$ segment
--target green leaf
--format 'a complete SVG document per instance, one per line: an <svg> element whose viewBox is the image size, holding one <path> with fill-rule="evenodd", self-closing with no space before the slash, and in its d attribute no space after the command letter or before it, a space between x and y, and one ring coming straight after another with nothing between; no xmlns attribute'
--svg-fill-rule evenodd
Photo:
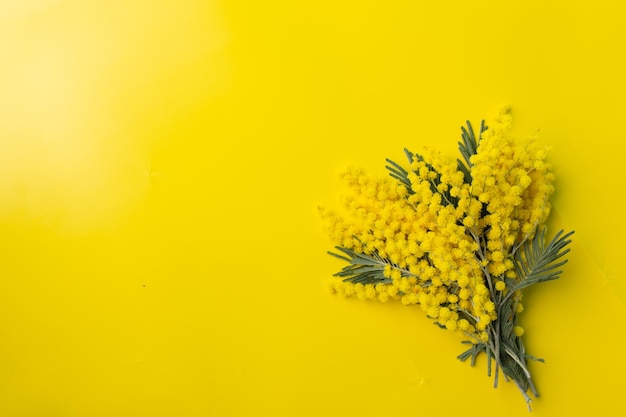
<svg viewBox="0 0 626 417"><path fill-rule="evenodd" d="M328 252L330 255L350 263L344 267L333 276L341 277L345 281L355 283L369 284L388 283L393 281L385 276L384 271L385 267L389 262L381 258L376 252L371 255L362 254L347 248L337 246L335 249L348 256L341 255L333 252Z"/></svg>
<svg viewBox="0 0 626 417"><path fill-rule="evenodd" d="M335 253L330 251L327 251L328 254L339 259L349 262L351 261L351 259Z"/></svg>
<svg viewBox="0 0 626 417"><path fill-rule="evenodd" d="M489 351L486 345L482 343L475 343L469 342L467 343L473 345L468 349L456 357L463 362L471 358L470 365L473 366L475 365L476 359L479 354L484 351ZM466 342L461 342L464 343Z"/></svg>
<svg viewBox="0 0 626 417"><path fill-rule="evenodd" d="M437 188L440 183L441 185L441 173L436 170L431 164L427 163L421 155L412 153L406 147L404 150L410 165L415 160L426 163L426 166L429 171L435 173L435 179L429 180L429 185L431 192L441 194L442 198L442 205L452 204L455 208L458 203L458 198L450 196L449 192L440 193ZM409 194L414 194L411 182L408 177L409 172L397 163L387 158L386 161L387 163L386 168L389 172L390 176L395 179L401 184L405 186ZM411 171L415 174L419 176L419 172L415 171Z"/></svg>
<svg viewBox="0 0 626 417"><path fill-rule="evenodd" d="M386 161L388 164L386 167L387 170L390 171L390 176L399 181L403 185L407 188L407 190L410 194L414 193L411 187L411 183L408 178L408 173L405 169L395 162L387 158Z"/></svg>
<svg viewBox="0 0 626 417"><path fill-rule="evenodd" d="M464 181L469 184L472 182L471 169L472 165L469 158L477 153L479 143L482 138L482 133L487 130L484 120L481 123L478 139L476 139L473 128L470 122L466 120L467 130L465 127L461 127L462 135L461 134L462 141L458 143L460 152L464 160L464 162L459 159L457 161L459 170L463 172L464 176Z"/></svg>
<svg viewBox="0 0 626 417"><path fill-rule="evenodd" d="M510 294L534 284L557 279L563 271L559 268L567 263L566 259L556 262L571 250L567 247L571 241L569 238L574 232L564 234L564 230L560 230L549 243L545 246L545 228L537 232L532 240L526 241L521 250L516 253L514 257L514 263L517 273L520 278L516 283L510 286Z"/></svg>
<svg viewBox="0 0 626 417"><path fill-rule="evenodd" d="M415 194L411 187L411 182L408 178L409 172L399 164L388 158L386 160L387 164L385 168L389 171L389 175L393 178L399 181L399 183L405 186L409 194ZM414 161L415 155L405 148L404 151L406 156L409 163L410 164ZM417 155L417 159L421 161L422 160L421 156Z"/></svg>
<svg viewBox="0 0 626 417"><path fill-rule="evenodd" d="M531 360L542 363L545 363L545 360L543 358L539 358L532 355L526 353L524 356L528 359Z"/></svg>

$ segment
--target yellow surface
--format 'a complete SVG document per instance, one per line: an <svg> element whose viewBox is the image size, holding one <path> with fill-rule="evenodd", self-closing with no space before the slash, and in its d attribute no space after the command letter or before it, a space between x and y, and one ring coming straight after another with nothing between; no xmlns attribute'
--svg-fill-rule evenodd
<svg viewBox="0 0 626 417"><path fill-rule="evenodd" d="M482 360L474 369L454 358L463 349L455 336L437 329L417 308L347 300L327 295L320 283L342 265L324 254L329 245L316 217L316 204L334 204L337 198L337 172L350 163L383 173L385 156L401 160L403 147L430 144L454 153L461 123L491 115L503 102L512 105L516 132L524 134L540 128L543 142L554 144L553 160L558 178L552 226L577 230L564 278L529 292L523 320L529 351L548 360L531 368L542 397L534 403L534 416L589 415L620 416L626 413L623 395L626 284L623 249L624 118L624 7L615 1L554 2L282 1L169 1L1 0L0 17L0 416L415 416L420 415L527 416L523 400L512 383L493 390Z"/></svg>

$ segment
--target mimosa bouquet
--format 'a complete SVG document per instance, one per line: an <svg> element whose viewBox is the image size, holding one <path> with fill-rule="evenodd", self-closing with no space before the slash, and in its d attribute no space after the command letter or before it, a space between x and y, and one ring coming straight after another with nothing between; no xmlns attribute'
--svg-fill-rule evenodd
<svg viewBox="0 0 626 417"><path fill-rule="evenodd" d="M522 338L524 331L517 320L524 308L522 302L523 290L532 285L559 278L572 233L557 232L552 239L546 240L546 221L550 212L554 176L546 159L549 148L538 143L536 139L514 139L510 131L510 112L506 108L494 120L489 129L483 122L476 134L469 122L462 129L462 141L458 143L462 159L453 159L428 148L416 154L404 149L409 163L405 166L387 159L388 176L374 176L353 168L341 175L348 188L340 211L319 208L336 250L328 253L348 263L335 276L340 278L330 283L330 290L343 295L382 301L397 300L406 305L418 305L439 327L465 335L468 349L457 357L463 361L470 359L473 366L478 355L485 353L487 360L487 374L493 377L496 388L501 373L519 387L530 409L530 394L538 395L527 365L529 360L543 361L527 353Z"/></svg>

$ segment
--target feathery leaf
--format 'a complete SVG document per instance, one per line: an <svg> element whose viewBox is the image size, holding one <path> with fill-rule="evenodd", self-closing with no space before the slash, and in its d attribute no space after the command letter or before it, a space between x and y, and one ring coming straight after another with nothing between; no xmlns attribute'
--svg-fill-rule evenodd
<svg viewBox="0 0 626 417"><path fill-rule="evenodd" d="M568 262L566 259L559 262L556 262L571 250L567 247L571 241L569 238L574 232L565 233L561 229L547 245L545 245L545 228L537 232L532 240L526 241L523 246L522 250L517 252L514 257L514 262L517 274L521 278L510 287L511 293L522 289L534 284L551 280L557 279L562 272L559 268Z"/></svg>

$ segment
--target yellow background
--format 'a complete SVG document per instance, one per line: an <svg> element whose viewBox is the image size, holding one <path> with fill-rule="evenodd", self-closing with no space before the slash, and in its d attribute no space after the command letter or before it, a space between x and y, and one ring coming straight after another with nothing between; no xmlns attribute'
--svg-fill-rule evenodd
<svg viewBox="0 0 626 417"><path fill-rule="evenodd" d="M0 416L416 416L420 415L527 416L523 400L512 383L493 390L482 359L474 369L454 359L462 350L458 337L438 329L416 308L348 300L326 294L321 283L342 265L324 254L331 247L316 218L316 204L336 205L338 193L337 173L350 163L384 174L384 157L402 160L402 148L429 144L454 153L461 123L491 116L503 103L512 105L516 132L528 135L540 127L542 140L555 146L552 160L558 177L551 227L577 230L564 278L529 291L523 320L529 351L547 360L531 368L542 397L534 402L534 415L625 415L624 376L626 369L623 185L624 181L625 13L618 1L442 1L169 1L1 0L0 17Z"/></svg>

